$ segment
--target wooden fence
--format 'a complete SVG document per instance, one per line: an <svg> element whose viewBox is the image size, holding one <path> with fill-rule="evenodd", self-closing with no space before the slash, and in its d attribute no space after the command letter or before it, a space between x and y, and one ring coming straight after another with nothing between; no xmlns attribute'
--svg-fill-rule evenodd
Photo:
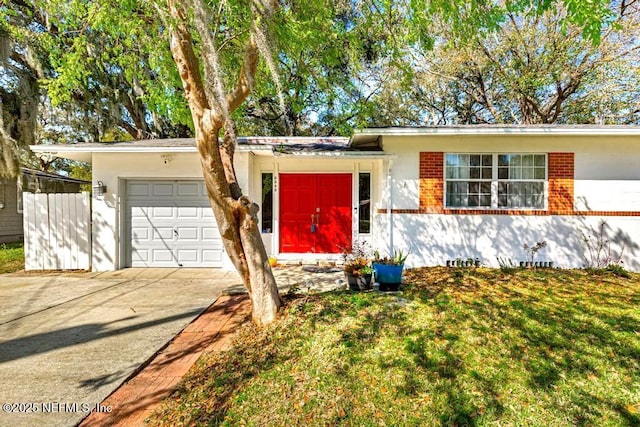
<svg viewBox="0 0 640 427"><path fill-rule="evenodd" d="M55 193L49 194L24 192L23 198L24 243L25 257L25 270L57 270L90 269L91 249L90 198L88 193Z"/></svg>

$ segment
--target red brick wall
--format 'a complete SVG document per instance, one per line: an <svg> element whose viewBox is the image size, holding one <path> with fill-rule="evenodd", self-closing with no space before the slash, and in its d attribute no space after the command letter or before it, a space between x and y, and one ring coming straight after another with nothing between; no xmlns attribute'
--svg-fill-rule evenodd
<svg viewBox="0 0 640 427"><path fill-rule="evenodd" d="M548 211L524 210L484 210L462 209L444 209L444 152L420 152L420 168L419 175L420 189L419 204L421 213L473 214L536 215L561 215L574 214L574 165L575 157L574 153L548 153L548 188Z"/></svg>
<svg viewBox="0 0 640 427"><path fill-rule="evenodd" d="M574 210L574 167L575 157L574 153L548 153L548 187L549 191L548 202L548 214L571 214Z"/></svg>
<svg viewBox="0 0 640 427"><path fill-rule="evenodd" d="M419 177L420 189L419 203L420 209L430 213L442 212L444 199L444 184L443 180L444 174L444 152L420 152L420 166Z"/></svg>

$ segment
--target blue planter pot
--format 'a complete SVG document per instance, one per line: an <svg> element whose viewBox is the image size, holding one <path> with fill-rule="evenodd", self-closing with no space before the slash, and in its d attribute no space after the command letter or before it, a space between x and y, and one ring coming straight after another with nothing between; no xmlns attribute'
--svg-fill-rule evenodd
<svg viewBox="0 0 640 427"><path fill-rule="evenodd" d="M380 284L380 290L398 290L402 280L402 273L404 265L390 265L373 263L375 281Z"/></svg>

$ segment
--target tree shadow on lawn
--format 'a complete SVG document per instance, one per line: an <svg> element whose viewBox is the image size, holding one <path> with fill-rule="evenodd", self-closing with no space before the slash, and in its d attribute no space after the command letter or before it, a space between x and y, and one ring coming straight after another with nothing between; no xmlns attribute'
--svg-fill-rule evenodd
<svg viewBox="0 0 640 427"><path fill-rule="evenodd" d="M640 294L631 284L607 283L607 286L619 286L620 294L599 284L561 287L550 276L532 277L538 282L528 285L512 283L512 278L493 273L485 275L494 280L479 287L470 273L453 271L434 283L421 284L409 291L411 295L426 304L449 313L457 306L469 317L468 327L480 336L499 335L509 358L525 372L529 389L534 393L557 393L557 386L581 377L607 375L606 369L623 370L632 373L637 371L640 358L640 343L637 336L640 324L637 318L630 314ZM568 409L577 424L595 422L605 408L616 412L631 425L640 423L637 415L621 408L618 397L623 395L624 384L614 384L614 396L596 397L581 393L576 396L566 396L572 401ZM486 377L483 372L472 372L474 380L491 398L484 410L498 416L504 409L496 391L496 383ZM437 373L439 378L447 378L448 372L438 372L438 367L428 363L429 357L418 347L417 359L426 361L418 364ZM460 382L453 382L443 391L457 402L464 393L460 393ZM559 277L568 283L584 275L580 272L561 273ZM467 414L466 405L459 408L461 415ZM463 369L458 369L455 375L464 374ZM463 295L456 300L452 295ZM454 305L447 307L452 300ZM557 411L561 408L548 408Z"/></svg>
<svg viewBox="0 0 640 427"><path fill-rule="evenodd" d="M239 334L232 349L228 351L212 353L199 359L172 394L169 400L158 409L151 420L150 425L173 425L187 423L191 425L218 425L225 420L229 407L233 404L232 399L236 392L248 386L259 374L287 361L287 355L280 353L268 333L259 330L249 323Z"/></svg>
<svg viewBox="0 0 640 427"><path fill-rule="evenodd" d="M598 396L576 385L576 379L593 375L597 381L606 381L610 370L626 371L637 380L637 362L640 358L640 347L636 333L640 328L627 302L637 298L632 289L624 295L595 287L589 289L589 301L582 301L580 289L559 286L549 277L542 277L536 286L516 286L511 277L493 273L483 275L493 280L488 284L465 272L461 275L449 274L435 284L407 285L400 296L339 292L322 297L322 305L314 306L314 297L297 298L289 309L298 311L311 330L333 324L348 316L354 316L354 323L340 332L338 343L348 349L346 367L338 375L349 376L348 366L360 363L362 355L375 348L381 335L396 336L402 353L399 357L387 358L381 355L376 363L384 370L400 369L402 382L394 391L400 396L416 396L427 391L445 399L437 413L441 424L472 425L504 419L508 402L518 412L528 399L535 401L539 408L552 414L564 414L577 425L592 425L613 412L629 425L639 425L640 419L626 409L620 390L632 384L609 384L614 389ZM216 394L215 399L207 399L207 405L190 409L188 423L218 424L224 420L236 394L262 373L297 356L279 349L289 339L296 339L294 323L279 329L278 338L260 332L244 345L241 341L233 353L214 356L218 359L201 362L179 391L184 397L174 397L175 405L186 407L199 403L197 396ZM432 325L415 324L407 307L414 301L424 304L420 309L431 311ZM526 395L509 402L504 389L512 383L526 389ZM550 396L556 396L567 403L561 407ZM377 298L386 298L380 310ZM573 273L561 277L571 280ZM164 422L179 422L170 418Z"/></svg>

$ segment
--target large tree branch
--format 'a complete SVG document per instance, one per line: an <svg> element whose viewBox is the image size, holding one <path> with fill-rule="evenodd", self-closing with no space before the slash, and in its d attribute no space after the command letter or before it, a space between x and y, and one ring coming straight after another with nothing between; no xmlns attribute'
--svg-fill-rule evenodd
<svg viewBox="0 0 640 427"><path fill-rule="evenodd" d="M257 45L253 36L251 36L246 49L242 66L234 90L226 96L229 114L240 106L251 92L254 85L255 76L259 57L259 53Z"/></svg>
<svg viewBox="0 0 640 427"><path fill-rule="evenodd" d="M193 115L201 117L209 107L205 94L203 81L199 72L198 61L193 50L193 42L189 31L186 24L186 17L185 12L181 5L176 5L176 0L169 0L168 4L171 16L175 19L175 23L171 27L171 31L170 48L184 87L186 97L191 109Z"/></svg>

